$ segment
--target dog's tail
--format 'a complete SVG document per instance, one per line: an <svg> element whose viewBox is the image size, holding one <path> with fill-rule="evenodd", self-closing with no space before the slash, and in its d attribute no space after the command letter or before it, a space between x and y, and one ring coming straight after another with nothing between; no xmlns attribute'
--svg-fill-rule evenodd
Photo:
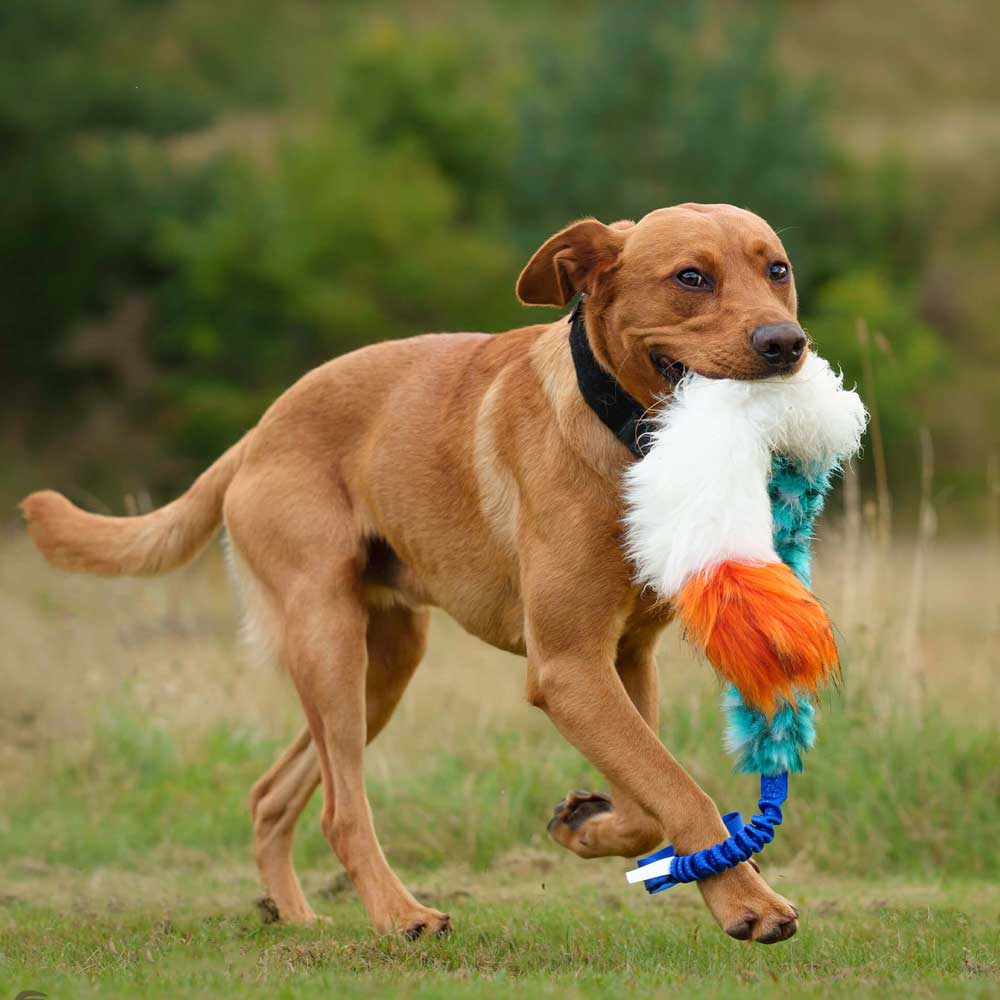
<svg viewBox="0 0 1000 1000"><path fill-rule="evenodd" d="M134 517L109 517L84 512L56 491L44 491L31 494L20 503L31 538L50 564L65 570L103 575L154 575L174 569L190 561L203 549L221 523L224 495L241 464L249 435L231 448L199 477L186 493L164 507L145 515Z"/></svg>

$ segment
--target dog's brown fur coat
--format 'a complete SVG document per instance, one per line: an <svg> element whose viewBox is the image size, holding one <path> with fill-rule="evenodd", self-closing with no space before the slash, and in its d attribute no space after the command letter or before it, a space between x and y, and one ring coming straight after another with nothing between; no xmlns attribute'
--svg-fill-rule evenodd
<svg viewBox="0 0 1000 1000"><path fill-rule="evenodd" d="M255 620L299 691L308 727L254 787L251 798L257 859L264 884L284 919L313 919L291 863L293 826L317 784L324 785L323 831L352 879L376 928L408 934L447 930L449 917L416 901L390 869L376 838L364 785L363 748L386 724L424 652L429 605L444 608L469 631L497 647L528 656L527 696L609 780L613 802L569 796L550 825L554 840L583 857L640 855L668 838L681 853L700 849L726 837L717 808L658 740L654 648L671 612L645 598L634 584L620 545L619 477L631 456L590 411L578 392L564 319L496 335L430 335L367 347L316 368L280 397L256 426L174 503L142 518L118 519L86 514L52 491L34 494L22 503L30 533L49 561L66 569L109 574L162 573L194 557L224 520ZM749 344L750 331L759 324L795 320L795 286L769 280L766 265L786 253L763 219L729 206L691 206L654 211L637 224L582 221L551 237L518 279L518 295L528 304L565 305L577 291L587 291L587 331L596 356L642 404L651 406L667 386L649 358L652 350L707 374L751 379L769 373ZM792 935L797 913L747 864L698 884L715 918L732 936L770 942ZM715 279L711 292L682 288L670 276L695 265Z"/></svg>

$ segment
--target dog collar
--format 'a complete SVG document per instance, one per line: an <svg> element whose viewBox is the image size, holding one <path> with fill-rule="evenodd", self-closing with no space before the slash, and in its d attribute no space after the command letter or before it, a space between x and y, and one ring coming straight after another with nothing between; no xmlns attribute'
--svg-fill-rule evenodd
<svg viewBox="0 0 1000 1000"><path fill-rule="evenodd" d="M587 335L583 313L585 295L581 294L571 315L570 345L580 391L585 402L620 442L624 444L636 458L643 458L649 448L649 434L654 428L653 422L646 417L647 412L599 362L593 352Z"/></svg>

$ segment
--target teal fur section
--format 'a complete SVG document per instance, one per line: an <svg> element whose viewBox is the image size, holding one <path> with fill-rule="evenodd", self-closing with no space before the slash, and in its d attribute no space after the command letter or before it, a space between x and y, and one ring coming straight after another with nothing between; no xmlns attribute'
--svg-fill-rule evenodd
<svg viewBox="0 0 1000 1000"><path fill-rule="evenodd" d="M803 754L813 747L815 739L815 708L811 699L807 697L800 698L794 706L785 701L770 720L762 712L746 705L737 689L731 685L723 694L723 706L727 722L724 742L727 751L737 756L736 769L742 772L776 775L786 772L801 772L803 765Z"/></svg>
<svg viewBox="0 0 1000 1000"><path fill-rule="evenodd" d="M802 771L802 756L815 742L815 707L810 697L798 698L795 705L784 701L769 721L764 713L745 704L738 690L731 685L723 694L723 708L727 718L725 745L727 750L737 756L737 771L770 775ZM768 489L771 502L774 546L778 555L805 587L811 585L811 545L815 520L822 510L836 467L805 470L788 458L777 455L773 460Z"/></svg>
<svg viewBox="0 0 1000 1000"><path fill-rule="evenodd" d="M773 541L778 556L790 567L797 578L808 588L811 584L811 544L815 519L822 511L826 494L829 490L834 468L822 469L808 476L793 461L778 455L773 461L768 489L772 509Z"/></svg>

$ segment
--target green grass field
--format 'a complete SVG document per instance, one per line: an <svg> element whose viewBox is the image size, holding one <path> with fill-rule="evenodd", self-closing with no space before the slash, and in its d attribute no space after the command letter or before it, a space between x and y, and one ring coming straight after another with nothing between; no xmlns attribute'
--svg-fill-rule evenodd
<svg viewBox="0 0 1000 1000"><path fill-rule="evenodd" d="M843 629L846 686L822 707L819 744L793 787L785 824L762 858L765 876L803 911L797 937L771 949L732 942L716 927L692 886L651 899L623 882L623 860L581 861L548 842L544 821L567 789L604 783L523 698L523 663L472 641L441 615L435 622L431 650L386 734L369 750L368 773L373 810L387 855L419 898L452 913L452 938L411 944L376 937L318 829L316 800L298 827L297 858L309 899L330 922L307 928L266 924L254 903L260 893L252 860L246 791L300 725L288 682L267 666L254 666L235 640L237 617L220 560L214 554L179 575L152 581L102 581L51 574L16 534L0 542L0 858L0 998L33 988L51 997L399 995L432 996L528 995L599 996L996 995L1000 987L1000 852L1000 744L992 701L997 634L993 593L980 585L996 567L988 544L937 546L917 558L910 548L844 561L852 545L828 525L816 585ZM673 636L663 646L663 739L723 808L753 808L754 779L734 775L721 748L716 682Z"/></svg>
<svg viewBox="0 0 1000 1000"><path fill-rule="evenodd" d="M61 907L8 903L0 913L1 989L10 998L24 988L40 989L53 997L223 997L382 996L471 997L507 995L515 985L521 995L618 997L629 994L641 996L995 996L997 988L996 939L998 891L978 885L942 887L791 879L782 887L801 901L810 915L798 936L781 949L733 943L710 925L693 889L664 900L626 896L617 878L576 877L570 863L545 865L536 857L533 876L524 860L485 875L454 869L415 881L429 898L454 910L460 922L452 938L407 944L375 936L365 928L360 905L339 891L318 901L331 923L305 929L262 924L248 905L214 899L252 890L245 866L223 882L218 871L207 880L197 867L164 869L170 896L208 893L214 904L166 906L109 895L101 904ZM131 880L122 876L121 891L128 892ZM55 871L35 879L61 879Z"/></svg>

